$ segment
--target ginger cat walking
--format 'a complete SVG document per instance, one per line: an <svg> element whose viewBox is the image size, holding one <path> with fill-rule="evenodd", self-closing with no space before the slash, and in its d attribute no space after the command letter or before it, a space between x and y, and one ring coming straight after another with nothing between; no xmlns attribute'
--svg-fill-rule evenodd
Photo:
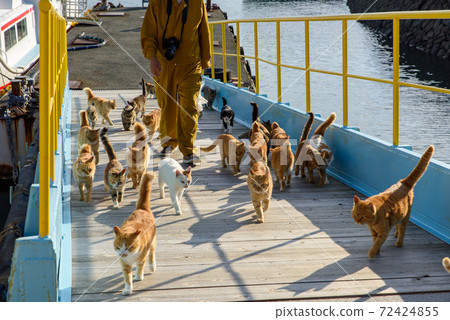
<svg viewBox="0 0 450 320"><path fill-rule="evenodd" d="M86 189L86 202L89 202L91 200L93 180L95 174L96 168L90 145L85 143L80 150L78 158L75 162L73 166L73 174L79 188L80 196L80 201L85 201L85 187Z"/></svg>
<svg viewBox="0 0 450 320"><path fill-rule="evenodd" d="M109 100L99 97L94 96L93 91L89 88L87 87L83 89L87 96L88 102L88 106L94 106L97 112L97 114L100 114L103 118L102 124L104 124L106 120L111 126L115 126L114 125L111 120L110 121L109 115L111 111L112 110L116 109L116 105L115 100Z"/></svg>
<svg viewBox="0 0 450 320"><path fill-rule="evenodd" d="M151 189L152 180L156 177L152 171L144 175L140 187L136 209L124 222L120 228L117 226L114 227L115 236L114 243L114 249L120 258L125 286L122 292L123 295L130 295L133 290L132 269L134 264L138 265L135 277L135 281L139 281L144 279L144 270L147 258L149 258L149 264L150 272L154 272L156 268L155 249L156 251L156 230L155 219L151 211L150 204Z"/></svg>
<svg viewBox="0 0 450 320"><path fill-rule="evenodd" d="M267 165L262 161L256 161L252 166L250 170L248 175L247 182L249 188L252 201L255 210L257 215L257 221L261 223L264 222L264 213L269 209L273 186L272 177L269 169Z"/></svg>
<svg viewBox="0 0 450 320"><path fill-rule="evenodd" d="M223 168L227 168L227 162L232 168L235 175L240 172L240 165L243 157L245 153L245 143L239 141L231 135L227 134L222 134L208 147L200 147L201 151L205 152L209 152L213 150L218 144Z"/></svg>
<svg viewBox="0 0 450 320"><path fill-rule="evenodd" d="M372 196L365 200L360 200L355 194L352 214L355 222L362 225L367 224L374 242L368 254L369 258L372 258L379 253L381 247L388 236L391 228L395 226L395 236L397 240L395 244L398 247L402 247L407 226L410 217L410 213L414 195L413 190L415 185L427 169L430 160L434 152L434 148L431 144L427 149L419 161L417 165L407 177L401 180L382 193Z"/></svg>
<svg viewBox="0 0 450 320"><path fill-rule="evenodd" d="M127 161L128 173L127 178L131 178L133 183L132 188L135 189L139 186L142 176L146 172L149 161L150 152L149 147L146 141L146 129L141 123L137 122L134 124L135 140L132 146L129 146L126 157Z"/></svg>

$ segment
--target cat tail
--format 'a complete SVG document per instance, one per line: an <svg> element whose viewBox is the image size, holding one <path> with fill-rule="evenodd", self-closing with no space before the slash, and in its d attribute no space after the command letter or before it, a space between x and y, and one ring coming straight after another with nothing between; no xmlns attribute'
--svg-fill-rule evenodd
<svg viewBox="0 0 450 320"><path fill-rule="evenodd" d="M407 177L401 180L402 183L406 186L412 189L427 169L430 160L434 152L434 146L430 145L424 153L420 159L417 165Z"/></svg>
<svg viewBox="0 0 450 320"><path fill-rule="evenodd" d="M336 113L332 112L328 118L317 128L314 134L324 136L325 132L326 131L328 127L330 127L333 122L335 121L336 117Z"/></svg>
<svg viewBox="0 0 450 320"><path fill-rule="evenodd" d="M88 100L88 101L94 97L94 95L92 91L89 87L86 87L82 90L86 93Z"/></svg>
<svg viewBox="0 0 450 320"><path fill-rule="evenodd" d="M143 97L147 97L147 89L146 84L143 78L141 79L142 83L143 93L141 93L145 96Z"/></svg>
<svg viewBox="0 0 450 320"><path fill-rule="evenodd" d="M223 106L227 105L227 101L225 97L222 97L223 105Z"/></svg>
<svg viewBox="0 0 450 320"><path fill-rule="evenodd" d="M135 143L141 142L141 141L145 142L146 138L146 129L144 125L138 122L137 121L134 125L135 139Z"/></svg>
<svg viewBox="0 0 450 320"><path fill-rule="evenodd" d="M258 121L259 117L259 108L258 104L254 103L256 102L250 101L250 103L252 106L253 107L252 112L252 123L256 121Z"/></svg>
<svg viewBox="0 0 450 320"><path fill-rule="evenodd" d="M447 271L448 272L450 273L450 259L447 257L443 259L442 263L444 267Z"/></svg>
<svg viewBox="0 0 450 320"><path fill-rule="evenodd" d="M108 131L109 130L105 127L101 130L100 134L101 140L108 155L109 161L116 159L117 159L116 155L112 147L106 134Z"/></svg>
<svg viewBox="0 0 450 320"><path fill-rule="evenodd" d="M144 210L149 212L151 211L150 206L150 201L152 186L152 182L155 177L155 173L153 171L149 171L143 175L140 185L138 197L138 200L136 204L136 210L140 210L138 209Z"/></svg>
<svg viewBox="0 0 450 320"><path fill-rule="evenodd" d="M208 147L200 147L200 150L204 152L209 152L211 151L219 144L220 140L219 138L217 139Z"/></svg>
<svg viewBox="0 0 450 320"><path fill-rule="evenodd" d="M86 110L83 110L79 112L80 120L80 127L89 126L89 124Z"/></svg>

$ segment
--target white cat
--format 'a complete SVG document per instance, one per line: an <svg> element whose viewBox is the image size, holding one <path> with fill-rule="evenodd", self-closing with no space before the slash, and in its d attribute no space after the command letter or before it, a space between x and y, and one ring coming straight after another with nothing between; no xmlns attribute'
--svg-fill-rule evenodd
<svg viewBox="0 0 450 320"><path fill-rule="evenodd" d="M171 200L176 211L177 216L182 214L180 205L182 196L184 192L184 190L188 188L191 182L191 166L185 171L178 162L171 158L164 158L159 165L159 176L158 178L160 190L160 197L162 200L165 196L164 187L166 184L169 188Z"/></svg>

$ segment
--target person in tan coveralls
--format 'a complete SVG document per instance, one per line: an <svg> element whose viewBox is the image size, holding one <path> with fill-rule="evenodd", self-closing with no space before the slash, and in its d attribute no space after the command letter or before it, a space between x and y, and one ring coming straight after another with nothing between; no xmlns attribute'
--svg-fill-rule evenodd
<svg viewBox="0 0 450 320"><path fill-rule="evenodd" d="M183 163L193 163L195 150L194 143L196 136L198 117L196 102L200 90L202 69L210 67L210 39L206 7L202 0L150 0L141 28L141 43L143 55L150 61L150 70L154 76L154 80L156 87L156 94L161 112L160 134L162 147L161 156L170 155L174 149L178 146L183 155Z"/></svg>

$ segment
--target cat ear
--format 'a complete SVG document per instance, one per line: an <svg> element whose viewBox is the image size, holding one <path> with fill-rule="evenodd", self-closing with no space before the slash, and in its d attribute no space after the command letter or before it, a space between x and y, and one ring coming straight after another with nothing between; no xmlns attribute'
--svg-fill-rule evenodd
<svg viewBox="0 0 450 320"><path fill-rule="evenodd" d="M184 171L189 174L190 173L192 168L190 166Z"/></svg>
<svg viewBox="0 0 450 320"><path fill-rule="evenodd" d="M354 199L354 203L356 204L360 202L361 201L355 194Z"/></svg>
<svg viewBox="0 0 450 320"><path fill-rule="evenodd" d="M375 214L376 210L375 205L374 206L373 202L371 202L368 204L368 208Z"/></svg>
<svg viewBox="0 0 450 320"><path fill-rule="evenodd" d="M91 156L90 159L87 160L86 163L90 163L94 160L94 156Z"/></svg>
<svg viewBox="0 0 450 320"><path fill-rule="evenodd" d="M250 169L250 174L252 175L256 174L255 173L253 169Z"/></svg>
<svg viewBox="0 0 450 320"><path fill-rule="evenodd" d="M116 235L120 235L122 233L121 229L117 226L113 226L115 227L113 228Z"/></svg>
<svg viewBox="0 0 450 320"><path fill-rule="evenodd" d="M140 232L142 231L138 230L132 234L133 237L137 237L142 233Z"/></svg>
<svg viewBox="0 0 450 320"><path fill-rule="evenodd" d="M125 174L126 170L126 168L125 168L121 171L121 175Z"/></svg>
<svg viewBox="0 0 450 320"><path fill-rule="evenodd" d="M178 177L181 173L179 170L176 170L176 177Z"/></svg>
<svg viewBox="0 0 450 320"><path fill-rule="evenodd" d="M93 130L96 131L98 133L100 130L100 128L96 129L98 130Z"/></svg>

